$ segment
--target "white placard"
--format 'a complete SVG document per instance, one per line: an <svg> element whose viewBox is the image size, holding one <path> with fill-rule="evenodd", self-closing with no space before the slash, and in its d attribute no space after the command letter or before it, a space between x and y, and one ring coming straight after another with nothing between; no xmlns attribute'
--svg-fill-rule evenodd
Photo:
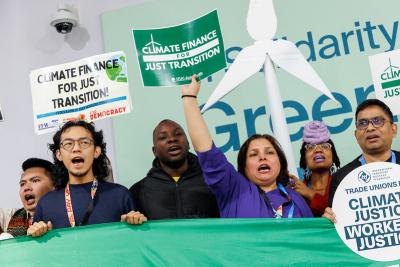
<svg viewBox="0 0 400 267"><path fill-rule="evenodd" d="M394 163L382 162L377 162L361 166L354 170L343 179L336 191L333 201L332 208L337 217L336 230L343 241L348 247L361 256L376 261L391 261L400 259L400 166Z"/></svg>
<svg viewBox="0 0 400 267"><path fill-rule="evenodd" d="M376 98L384 102L389 106L394 115L400 114L400 49L392 51L378 54L377 55L369 56L369 62L373 81L375 90Z"/></svg>
<svg viewBox="0 0 400 267"><path fill-rule="evenodd" d="M89 121L93 121L130 112L131 110L131 102L128 84L126 59L125 54L121 51L93 56L69 63L39 69L32 71L30 75L35 133L40 134L54 131L63 123L69 120L79 118Z"/></svg>

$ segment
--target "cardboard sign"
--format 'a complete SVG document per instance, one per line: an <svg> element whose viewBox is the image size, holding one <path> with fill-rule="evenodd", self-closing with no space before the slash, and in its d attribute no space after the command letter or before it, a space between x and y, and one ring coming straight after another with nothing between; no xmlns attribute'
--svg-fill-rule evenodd
<svg viewBox="0 0 400 267"><path fill-rule="evenodd" d="M369 56L369 62L376 95L376 98L386 103L390 108L394 115L400 114L400 49L389 52L381 53L373 56Z"/></svg>
<svg viewBox="0 0 400 267"><path fill-rule="evenodd" d="M335 225L337 232L345 244L356 253L366 258L377 261L391 261L400 259L400 166L394 163L382 162L377 162L361 166L354 170L343 179L336 191L333 201L332 209L336 213L337 221Z"/></svg>
<svg viewBox="0 0 400 267"><path fill-rule="evenodd" d="M131 110L131 103L128 83L126 62L124 53L120 51L105 54L97 55L73 62L39 69L32 71L30 75L34 120L35 133L40 134L50 132L55 130L63 123L69 120L78 118L93 121L130 112Z"/></svg>
<svg viewBox="0 0 400 267"><path fill-rule="evenodd" d="M181 25L157 29L133 30L134 40L141 72L142 81L144 86L171 86L191 83L191 75L196 74L201 80L226 67L225 52L216 9L215 10L203 16Z"/></svg>

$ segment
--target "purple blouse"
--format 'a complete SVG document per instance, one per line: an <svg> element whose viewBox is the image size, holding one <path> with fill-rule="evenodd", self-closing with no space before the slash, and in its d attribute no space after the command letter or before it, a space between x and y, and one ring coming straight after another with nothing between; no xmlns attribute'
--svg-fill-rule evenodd
<svg viewBox="0 0 400 267"><path fill-rule="evenodd" d="M216 197L220 212L222 218L274 218L274 213L272 209L268 207L260 193L257 186L238 172L235 169L228 161L223 153L212 143L212 147L209 151L203 152L197 152L205 180ZM309 217L313 217L313 214L305 201L298 193L291 189L286 188L287 192L291 197L294 204L294 209L293 218ZM282 205L283 209L283 217L288 217L288 213L291 205L286 196L277 189L266 193L274 208L276 209Z"/></svg>

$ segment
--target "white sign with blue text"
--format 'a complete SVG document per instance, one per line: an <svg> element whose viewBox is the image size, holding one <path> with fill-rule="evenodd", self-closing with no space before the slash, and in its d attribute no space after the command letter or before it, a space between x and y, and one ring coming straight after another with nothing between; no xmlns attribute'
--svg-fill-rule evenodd
<svg viewBox="0 0 400 267"><path fill-rule="evenodd" d="M377 162L364 165L359 167L346 176L340 184L334 196L332 208L336 214L337 222L335 225L337 232L346 245L359 255L372 260L381 261L391 261L400 259L400 166L394 163L382 162Z"/></svg>
<svg viewBox="0 0 400 267"><path fill-rule="evenodd" d="M70 120L74 120L78 118L84 120L93 121L127 113L131 111L131 105L125 53L121 51L117 51L85 58L80 60L59 65L46 67L32 71L30 75L35 131L38 134L48 133L57 130L60 125Z"/></svg>

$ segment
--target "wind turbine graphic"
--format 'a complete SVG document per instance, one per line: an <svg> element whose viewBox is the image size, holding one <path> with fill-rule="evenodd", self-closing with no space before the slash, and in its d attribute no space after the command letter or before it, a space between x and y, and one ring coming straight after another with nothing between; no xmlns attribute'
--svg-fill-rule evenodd
<svg viewBox="0 0 400 267"><path fill-rule="evenodd" d="M270 109L274 134L280 143L286 155L290 173L297 175L297 170L288 130L274 66L274 63L280 67L323 93L331 99L337 102L329 90L306 60L298 49L293 43L286 40L273 40L277 27L277 20L274 9L272 0L250 0L249 8L247 18L247 30L250 36L255 40L254 44L244 48L237 56L235 60L230 66L227 72L207 101L201 111L204 112L215 103L231 91L241 83L257 72L264 66L264 72L266 84L268 103Z"/></svg>
<svg viewBox="0 0 400 267"><path fill-rule="evenodd" d="M144 46L149 46L150 44L152 49L151 52L155 52L155 45L161 46L161 44L154 41L152 34L150 34L151 37L151 41Z"/></svg>
<svg viewBox="0 0 400 267"><path fill-rule="evenodd" d="M389 68L390 70L390 74L391 72L392 77L394 77L394 73L393 69L400 69L397 67L392 65L391 60L389 57L389 67L384 70L386 72Z"/></svg>

